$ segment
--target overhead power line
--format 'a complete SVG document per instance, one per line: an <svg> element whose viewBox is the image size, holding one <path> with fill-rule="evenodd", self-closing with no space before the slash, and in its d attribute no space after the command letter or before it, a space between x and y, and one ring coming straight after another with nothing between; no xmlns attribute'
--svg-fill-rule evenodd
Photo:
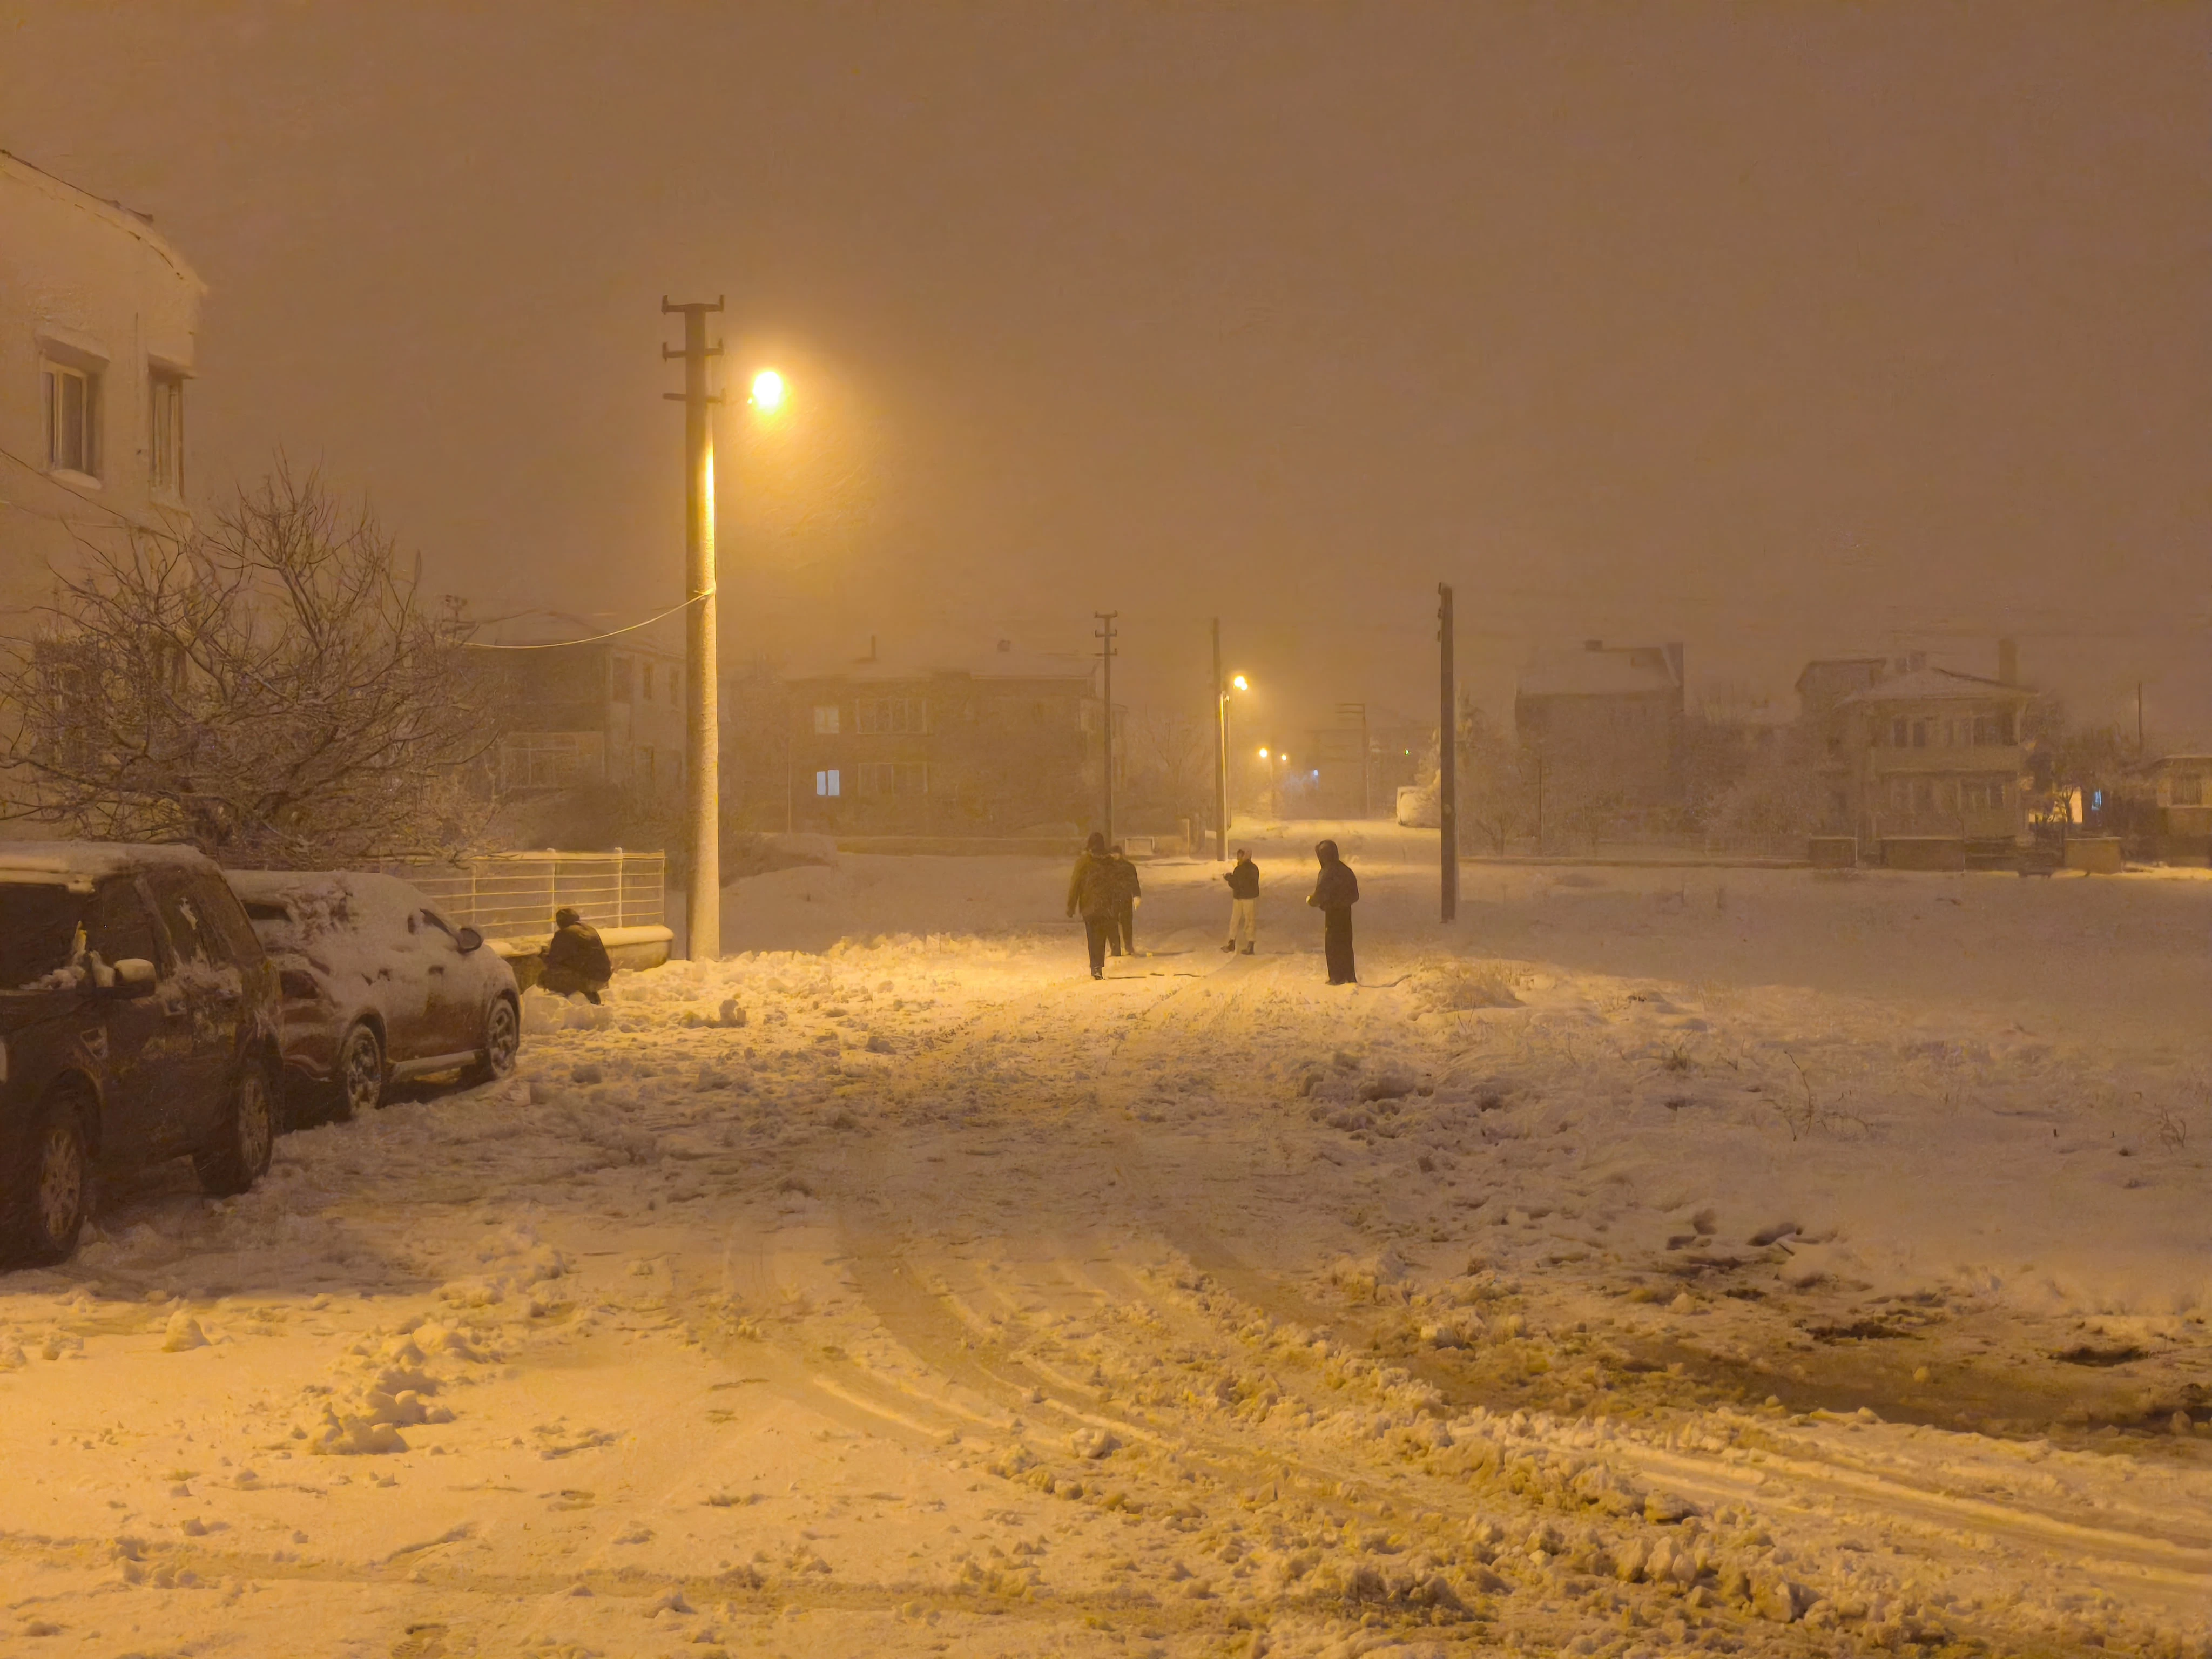
<svg viewBox="0 0 2212 1659"><path fill-rule="evenodd" d="M464 642L468 648L503 651L526 651L562 648L606 640L642 629L712 598L716 589L710 587L702 592L641 621L599 633L574 639L524 644L501 644L472 641Z"/></svg>

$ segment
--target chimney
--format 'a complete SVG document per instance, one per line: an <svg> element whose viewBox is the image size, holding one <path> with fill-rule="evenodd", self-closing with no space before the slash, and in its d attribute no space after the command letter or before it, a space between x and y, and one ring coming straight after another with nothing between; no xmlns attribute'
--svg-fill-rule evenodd
<svg viewBox="0 0 2212 1659"><path fill-rule="evenodd" d="M1997 642L1997 679L2007 686L2014 686L2020 684L2017 641L2009 638L2001 638Z"/></svg>
<svg viewBox="0 0 2212 1659"><path fill-rule="evenodd" d="M1009 639L1001 638L997 641L997 651L1001 653L1010 653L1012 650L1012 642Z"/></svg>

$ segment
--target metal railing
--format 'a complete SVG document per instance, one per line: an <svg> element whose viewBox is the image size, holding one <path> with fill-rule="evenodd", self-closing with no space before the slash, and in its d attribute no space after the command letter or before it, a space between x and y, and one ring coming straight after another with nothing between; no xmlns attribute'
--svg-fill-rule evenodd
<svg viewBox="0 0 2212 1659"><path fill-rule="evenodd" d="M489 939L526 938L551 933L555 910L568 906L600 929L665 925L665 854L659 853L548 851L487 854L456 863L411 863L386 865L385 872L409 881L429 897L458 925L472 926Z"/></svg>

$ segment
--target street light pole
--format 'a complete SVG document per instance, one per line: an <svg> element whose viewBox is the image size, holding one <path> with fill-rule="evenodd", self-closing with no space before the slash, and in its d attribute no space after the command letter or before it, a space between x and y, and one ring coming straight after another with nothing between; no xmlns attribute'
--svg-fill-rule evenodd
<svg viewBox="0 0 2212 1659"><path fill-rule="evenodd" d="M684 316L684 344L679 351L662 345L663 361L680 359L684 363L684 391L664 395L685 405L685 471L689 702L686 731L688 880L687 884L687 954L695 961L720 957L719 805L719 717L716 653L716 583L713 434L708 406L721 400L708 392L708 361L722 349L706 342L706 316L723 310L723 301L672 304L664 296L660 311Z"/></svg>
<svg viewBox="0 0 2212 1659"><path fill-rule="evenodd" d="M1101 654L1103 665L1103 833L1109 847L1114 843L1114 710L1112 690L1112 662L1116 654L1115 623L1118 612L1093 613L1103 626L1094 635L1101 642Z"/></svg>
<svg viewBox="0 0 2212 1659"><path fill-rule="evenodd" d="M1216 825L1215 840L1217 861L1226 861L1228 826L1228 695L1223 674L1219 618L1214 617L1212 623L1213 690L1216 700Z"/></svg>

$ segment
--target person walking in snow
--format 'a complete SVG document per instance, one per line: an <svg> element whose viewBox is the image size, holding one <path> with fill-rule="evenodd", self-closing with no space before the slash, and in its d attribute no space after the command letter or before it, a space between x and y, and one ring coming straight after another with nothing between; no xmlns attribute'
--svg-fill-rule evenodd
<svg viewBox="0 0 2212 1659"><path fill-rule="evenodd" d="M1237 853L1237 862L1223 878L1230 890L1232 898L1229 939L1222 948L1224 952L1236 952L1241 947L1243 954L1254 954L1256 932L1256 905L1261 878L1247 848L1239 848Z"/></svg>
<svg viewBox="0 0 2212 1659"><path fill-rule="evenodd" d="M555 913L556 931L547 947L544 967L538 982L541 988L557 995L580 994L593 1006L601 1003L600 993L611 978L611 962L600 936L574 908L563 908Z"/></svg>
<svg viewBox="0 0 2212 1659"><path fill-rule="evenodd" d="M1089 837L1084 853L1079 856L1072 871L1066 910L1071 919L1080 914L1085 926L1092 978L1103 979L1107 947L1118 926L1119 884L1103 834L1094 832Z"/></svg>
<svg viewBox="0 0 2212 1659"><path fill-rule="evenodd" d="M1136 866L1126 857L1122 845L1115 842L1109 851L1116 884L1115 938L1112 940L1115 954L1134 955L1133 939L1134 908L1141 896L1141 886Z"/></svg>
<svg viewBox="0 0 2212 1659"><path fill-rule="evenodd" d="M1324 839L1315 848L1321 866L1314 890L1307 904L1322 910L1325 924L1324 942L1329 985L1356 983L1351 907L1358 902L1359 895L1356 875L1341 858L1336 842Z"/></svg>

